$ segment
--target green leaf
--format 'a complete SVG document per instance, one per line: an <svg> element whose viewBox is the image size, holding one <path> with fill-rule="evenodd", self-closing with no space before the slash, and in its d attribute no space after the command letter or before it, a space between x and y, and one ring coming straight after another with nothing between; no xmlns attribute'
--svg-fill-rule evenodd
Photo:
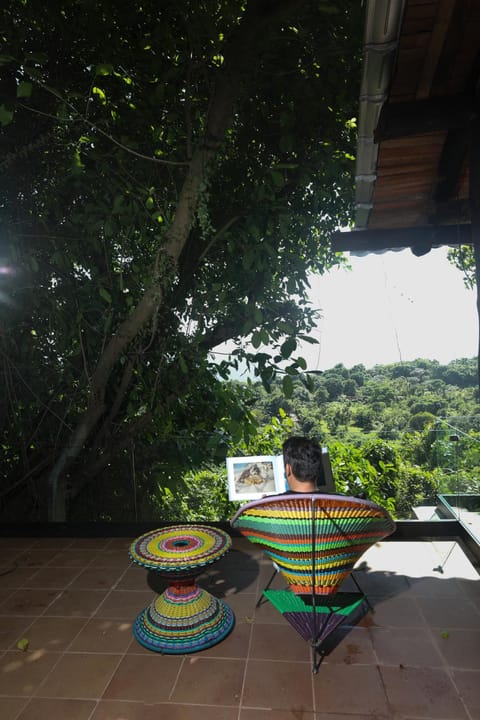
<svg viewBox="0 0 480 720"><path fill-rule="evenodd" d="M32 61L40 64L45 63L48 61L48 56L46 53L42 52L30 52L26 57L26 62Z"/></svg>
<svg viewBox="0 0 480 720"><path fill-rule="evenodd" d="M74 153L72 163L72 171L74 174L78 174L84 169L84 165L82 161L80 151L77 149Z"/></svg>
<svg viewBox="0 0 480 720"><path fill-rule="evenodd" d="M260 330L262 341L264 345L268 345L270 341L270 337L267 330L263 328Z"/></svg>
<svg viewBox="0 0 480 720"><path fill-rule="evenodd" d="M256 349L258 349L262 343L262 334L260 331L256 331L252 334L252 338L251 340L252 346Z"/></svg>
<svg viewBox="0 0 480 720"><path fill-rule="evenodd" d="M178 358L180 368L183 374L186 375L188 374L188 367L182 355L179 355Z"/></svg>
<svg viewBox="0 0 480 720"><path fill-rule="evenodd" d="M302 357L298 357L296 360L297 365L304 370L306 370L307 366L307 364L306 360Z"/></svg>
<svg viewBox="0 0 480 720"><path fill-rule="evenodd" d="M280 349L281 354L284 359L290 358L291 353L295 351L297 345L296 338L290 337L283 343Z"/></svg>
<svg viewBox="0 0 480 720"><path fill-rule="evenodd" d="M271 386L270 382L267 379L262 376L261 378L262 384L267 393L270 393L271 391Z"/></svg>
<svg viewBox="0 0 480 720"><path fill-rule="evenodd" d="M102 298L108 303L110 304L112 303L112 299L111 295L105 288L101 287L99 289L99 293Z"/></svg>
<svg viewBox="0 0 480 720"><path fill-rule="evenodd" d="M111 64L98 64L96 67L95 71L97 76L107 76L113 73L113 65Z"/></svg>
<svg viewBox="0 0 480 720"><path fill-rule="evenodd" d="M277 329L282 333L287 334L291 334L295 331L293 325L285 321L281 320L277 323Z"/></svg>
<svg viewBox="0 0 480 720"><path fill-rule="evenodd" d="M5 105L0 105L0 123L3 127L11 123L14 114L13 110L7 109Z"/></svg>
<svg viewBox="0 0 480 720"><path fill-rule="evenodd" d="M104 92L100 87L94 86L92 89L92 94L97 96L101 103L104 105L106 104L106 96Z"/></svg>
<svg viewBox="0 0 480 720"><path fill-rule="evenodd" d="M10 55L4 54L0 54L0 66L3 66L8 64L14 61L14 57Z"/></svg>
<svg viewBox="0 0 480 720"><path fill-rule="evenodd" d="M17 643L16 647L20 650L24 652L28 649L29 643L29 639L28 639L24 637L20 639Z"/></svg>
<svg viewBox="0 0 480 720"><path fill-rule="evenodd" d="M259 324L263 322L263 314L261 309L257 307L255 307L254 310L254 316L255 322Z"/></svg>
<svg viewBox="0 0 480 720"><path fill-rule="evenodd" d="M150 210L153 209L154 205L154 198L151 196L149 196L145 202L145 204L146 208Z"/></svg>
<svg viewBox="0 0 480 720"><path fill-rule="evenodd" d="M31 96L33 86L31 82L25 81L21 81L17 88L17 98L27 98Z"/></svg>
<svg viewBox="0 0 480 720"><path fill-rule="evenodd" d="M284 394L286 398L291 398L293 394L293 383L292 379L289 375L285 375L282 381L282 386Z"/></svg>
<svg viewBox="0 0 480 720"><path fill-rule="evenodd" d="M274 186L278 188L282 188L284 185L284 179L282 173L277 170L271 169L270 174L272 178Z"/></svg>
<svg viewBox="0 0 480 720"><path fill-rule="evenodd" d="M300 334L296 337L300 340L307 342L311 344L319 344L319 340L308 335Z"/></svg>

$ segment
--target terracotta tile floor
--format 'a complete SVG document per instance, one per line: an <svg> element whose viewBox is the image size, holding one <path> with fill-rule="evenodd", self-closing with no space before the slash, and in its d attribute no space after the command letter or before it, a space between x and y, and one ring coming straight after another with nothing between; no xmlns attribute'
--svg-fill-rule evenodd
<svg viewBox="0 0 480 720"><path fill-rule="evenodd" d="M0 538L0 720L261 720L368 720L396 719L480 720L480 577L454 541L424 542L384 542L368 550L355 574L374 609L366 608L355 624L342 626L328 641L327 653L316 676L311 673L309 646L267 601L256 609L255 602L272 569L262 553L244 539L235 539L233 550L201 577L200 582L217 596L224 597L234 611L237 621L231 635L218 645L200 653L182 656L162 656L142 648L132 636L132 622L161 586L151 574L129 562L127 550L132 538L88 539ZM23 652L16 645L24 637L30 642ZM282 587L280 576L273 584Z"/></svg>

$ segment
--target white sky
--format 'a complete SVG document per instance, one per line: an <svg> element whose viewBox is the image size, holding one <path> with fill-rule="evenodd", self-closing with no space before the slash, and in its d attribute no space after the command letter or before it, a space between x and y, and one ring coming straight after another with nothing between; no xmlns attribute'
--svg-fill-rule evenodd
<svg viewBox="0 0 480 720"><path fill-rule="evenodd" d="M296 352L307 360L308 370L326 370L341 362L348 368L360 363L368 367L422 358L439 360L443 365L456 358L476 356L478 344L478 323L476 309L476 292L465 289L462 273L447 261L447 248L434 249L422 257L415 257L410 250L358 257L349 256L350 271L337 268L324 275L311 277L311 300L313 305L321 310L322 317L313 335L320 343L316 345L305 343ZM224 353L228 345L217 349Z"/></svg>
<svg viewBox="0 0 480 720"><path fill-rule="evenodd" d="M311 298L314 306L321 309L322 318L314 334L321 344L301 348L309 369L325 370L340 362L349 367L362 362L366 367L422 358L435 359L443 363L462 357L475 357L478 345L478 323L476 311L476 292L465 289L462 273L447 260L447 248L434 249L422 257L415 257L410 250L348 258L353 270L335 269L325 275L311 278Z"/></svg>

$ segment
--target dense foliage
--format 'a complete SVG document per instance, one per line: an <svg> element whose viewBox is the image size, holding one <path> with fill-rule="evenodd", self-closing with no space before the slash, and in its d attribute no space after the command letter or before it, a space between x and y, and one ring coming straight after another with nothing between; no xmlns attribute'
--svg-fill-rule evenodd
<svg viewBox="0 0 480 720"><path fill-rule="evenodd" d="M460 245L457 247L450 248L448 252L448 258L453 265L462 272L465 286L469 289L472 289L476 287L476 264L473 246L467 245Z"/></svg>
<svg viewBox="0 0 480 720"><path fill-rule="evenodd" d="M0 360L5 390L0 399L0 441L3 453L1 496L4 517L46 518L47 509L54 520L103 514L106 507L125 504L133 485L143 499L159 484L164 487L255 431L247 389L220 381L229 376L228 360L216 367L208 352L226 339L274 345L274 353L251 353L246 359L266 384L274 378L277 362L288 359L291 376L305 366L295 353L295 338L310 331L315 318L306 298L308 271L320 271L339 261L329 250L329 234L350 219L362 24L362 4L344 0L170 0L121 3L110 0L5 0L1 11L0 162ZM240 344L231 361L235 365L244 353Z"/></svg>
<svg viewBox="0 0 480 720"><path fill-rule="evenodd" d="M420 505L437 506L437 493L480 493L480 419L476 378L476 359L460 359L443 366L436 361L420 360L367 369L361 365L350 368L338 365L310 379L310 390L294 379L292 396L286 399L282 384L275 381L271 392L267 392L260 383L254 386L256 418L263 429L254 443L230 448L229 455L279 454L283 440L290 434L305 434L317 439L329 449L337 491L371 499L384 506L398 517L413 517L413 507ZM185 478L185 484L178 490L173 489L166 498L157 493L152 499L151 509L170 519L219 519L228 517L234 510L227 500L225 466L211 464L208 474L194 473Z"/></svg>
<svg viewBox="0 0 480 720"><path fill-rule="evenodd" d="M370 368L358 365L348 369L340 364L310 379L310 391L297 382L291 399L285 398L279 386L270 394L258 385L256 409L265 423L270 415L281 410L293 419L296 432L316 437L330 449L338 489L343 492L362 493L385 505L391 497L397 514L408 517L414 504L436 504L436 493L452 491L480 492L480 420L476 368L476 359L459 359L442 366L438 361L420 360Z"/></svg>

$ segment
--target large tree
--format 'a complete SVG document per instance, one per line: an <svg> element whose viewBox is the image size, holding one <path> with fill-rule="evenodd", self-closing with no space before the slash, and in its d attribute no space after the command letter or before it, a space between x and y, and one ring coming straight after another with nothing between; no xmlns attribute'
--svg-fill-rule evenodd
<svg viewBox="0 0 480 720"><path fill-rule="evenodd" d="M147 447L179 464L200 456L249 418L245 397L220 380L244 355L267 385L280 361L288 360L285 389L289 389L289 375L302 370L303 360L295 356L297 336L308 335L316 317L306 298L308 271L322 271L338 260L329 250L329 233L347 222L351 199L361 27L360 4L345 0L171 0L118 3L108 0L67 0L52 2L6 0L1 13L2 41L0 103L0 217L1 227L0 348L5 390L0 428L4 453L4 501L22 491L39 517L50 500L50 519L64 520L68 509L88 484L106 485L116 463L121 470L126 449L141 441L143 458L149 462ZM227 339L239 343L231 361L216 362L210 351ZM277 347L276 353L246 353L239 342L243 338Z"/></svg>

